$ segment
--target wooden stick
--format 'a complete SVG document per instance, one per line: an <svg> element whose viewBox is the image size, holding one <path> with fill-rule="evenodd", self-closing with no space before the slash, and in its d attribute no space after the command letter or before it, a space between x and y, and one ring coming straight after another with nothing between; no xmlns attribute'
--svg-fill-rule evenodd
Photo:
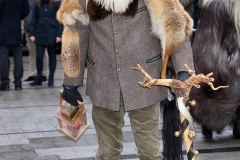
<svg viewBox="0 0 240 160"><path fill-rule="evenodd" d="M214 73L210 73L206 75L202 74L200 74L196 75L194 71L192 71L185 63L187 70L191 75L188 79L183 82L176 79L160 79L152 78L138 63L136 67L132 67L132 69L140 71L145 77L145 80L139 83L142 87L146 87L149 88L153 85L157 85L166 86L170 87L172 92L176 94L177 97L184 97L184 105L188 99L190 91L192 87L200 88L199 82L200 83L205 83L209 85L213 90L217 90L221 88L226 88L229 86L220 86L216 88L214 86L212 82L215 80L211 77L213 74Z"/></svg>
<svg viewBox="0 0 240 160"><path fill-rule="evenodd" d="M189 123L188 122L182 114L180 113L181 129L182 136L183 138L186 151L188 159L189 160L194 160L197 158L194 155L193 143L193 139L192 141L188 136L188 135L190 131Z"/></svg>

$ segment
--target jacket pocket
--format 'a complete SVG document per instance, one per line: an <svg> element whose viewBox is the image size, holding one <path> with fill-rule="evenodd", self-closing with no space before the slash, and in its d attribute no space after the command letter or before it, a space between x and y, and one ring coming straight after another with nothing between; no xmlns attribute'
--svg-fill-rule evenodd
<svg viewBox="0 0 240 160"><path fill-rule="evenodd" d="M136 13L139 13L144 11L147 10L147 7L145 6L142 7L137 9Z"/></svg>
<svg viewBox="0 0 240 160"><path fill-rule="evenodd" d="M147 60L146 63L152 63L161 59L162 58L161 54L159 54Z"/></svg>
<svg viewBox="0 0 240 160"><path fill-rule="evenodd" d="M92 65L95 65L95 63L88 55L87 57L87 62Z"/></svg>

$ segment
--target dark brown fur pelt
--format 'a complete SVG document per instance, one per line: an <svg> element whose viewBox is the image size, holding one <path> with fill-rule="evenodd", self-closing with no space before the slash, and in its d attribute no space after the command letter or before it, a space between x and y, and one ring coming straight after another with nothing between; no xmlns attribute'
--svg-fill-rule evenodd
<svg viewBox="0 0 240 160"><path fill-rule="evenodd" d="M195 66L195 70L197 74L201 73L206 74L213 72L214 81L213 83L215 87L222 85L223 86L228 85L229 87L225 89L213 90L207 85L203 84L200 88L194 88L194 95L193 99L197 100L197 105L195 107L191 107L191 113L194 119L210 130L219 132L226 126L231 123L235 116L237 108L240 102L240 49L238 46L238 42L235 25L234 24L234 18L233 11L234 1L230 0L213 0L212 2L201 10L200 22L196 34L193 46L193 54Z"/></svg>
<svg viewBox="0 0 240 160"><path fill-rule="evenodd" d="M89 0L87 7L87 12L90 18L90 20L94 21L101 20L108 16L108 15L112 14L112 11L108 11L103 8L105 7L101 7L103 6L98 4L93 0ZM129 6L125 13L121 14L127 16L134 17L136 13L138 5L138 0L134 0Z"/></svg>

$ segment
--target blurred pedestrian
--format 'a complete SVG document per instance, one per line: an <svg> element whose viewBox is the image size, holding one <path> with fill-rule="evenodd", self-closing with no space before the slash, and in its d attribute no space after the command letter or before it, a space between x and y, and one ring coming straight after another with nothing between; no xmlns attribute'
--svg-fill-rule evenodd
<svg viewBox="0 0 240 160"><path fill-rule="evenodd" d="M36 62L36 47L33 41L30 40L29 34L30 28L30 24L32 17L33 12L35 4L36 4L36 0L28 0L29 5L30 7L30 11L27 17L24 18L24 31L26 36L27 48L28 46L29 60L28 77L22 82L24 83L28 83L33 82L36 77L37 77ZM47 79L48 71L47 64L48 66L48 56L46 50L44 54L43 72L42 80L44 83Z"/></svg>
<svg viewBox="0 0 240 160"><path fill-rule="evenodd" d="M193 13L194 27L194 29L197 29L199 21L200 11L199 1L200 2L199 0L194 0L193 3L194 10Z"/></svg>
<svg viewBox="0 0 240 160"><path fill-rule="evenodd" d="M22 54L21 49L22 35L21 20L22 20L28 15L29 11L29 5L27 0L0 0L0 63L1 79L0 90L4 90L6 91L10 89L9 86L10 81L9 74L9 52L12 52L14 60L14 80L15 90L19 90L22 89L22 82L21 80L23 76L23 69Z"/></svg>
<svg viewBox="0 0 240 160"><path fill-rule="evenodd" d="M45 49L47 49L49 58L49 69L48 86L53 86L54 84L54 75L56 68L56 44L60 42L61 42L61 37L63 29L63 26L58 22L56 18L56 14L60 6L61 2L62 1L50 0L37 0L36 4L35 5L33 14L31 22L30 30L29 34L31 41L35 42L36 46L36 51L37 57L36 55L37 67L37 76L34 82L30 83L31 86L42 85L43 60Z"/></svg>

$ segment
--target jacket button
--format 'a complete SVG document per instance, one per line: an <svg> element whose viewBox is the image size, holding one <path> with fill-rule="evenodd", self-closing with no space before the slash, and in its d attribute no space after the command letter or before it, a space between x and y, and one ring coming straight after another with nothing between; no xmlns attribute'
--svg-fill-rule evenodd
<svg viewBox="0 0 240 160"><path fill-rule="evenodd" d="M118 50L114 51L117 53L115 54L119 54L119 51Z"/></svg>
<svg viewBox="0 0 240 160"><path fill-rule="evenodd" d="M117 34L119 32L116 31L113 33Z"/></svg>
<svg viewBox="0 0 240 160"><path fill-rule="evenodd" d="M44 10L47 11L47 9Z"/></svg>
<svg viewBox="0 0 240 160"><path fill-rule="evenodd" d="M121 72L121 68L118 68L118 72Z"/></svg>

